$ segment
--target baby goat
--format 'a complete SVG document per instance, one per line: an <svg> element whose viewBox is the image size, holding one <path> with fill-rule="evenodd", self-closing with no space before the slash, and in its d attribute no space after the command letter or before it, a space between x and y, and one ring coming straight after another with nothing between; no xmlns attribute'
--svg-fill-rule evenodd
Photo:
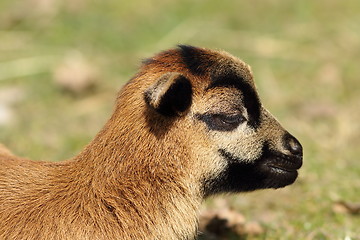
<svg viewBox="0 0 360 240"><path fill-rule="evenodd" d="M253 81L253 76L247 64L225 52L187 46L182 46L164 52L144 61L140 70L122 89L119 93L113 115L91 143L72 159L60 163L33 161L14 156L4 149L0 151L0 239L175 239L193 239L197 232L197 220L199 207L204 198L210 195L226 192L240 192L268 188L280 188L293 183L297 177L297 170L302 166L302 148L299 142L283 128L261 103Z"/></svg>

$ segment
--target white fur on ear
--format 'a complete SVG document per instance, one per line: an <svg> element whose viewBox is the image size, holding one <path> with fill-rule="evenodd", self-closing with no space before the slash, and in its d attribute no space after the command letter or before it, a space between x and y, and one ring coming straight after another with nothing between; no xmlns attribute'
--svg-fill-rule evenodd
<svg viewBox="0 0 360 240"><path fill-rule="evenodd" d="M185 111L186 111L191 104L192 93L192 89L190 81L186 77L179 73L175 72L170 72L164 74L158 79L156 83L146 90L144 94L145 100L147 104L161 114L167 116L174 116L181 115Z"/></svg>

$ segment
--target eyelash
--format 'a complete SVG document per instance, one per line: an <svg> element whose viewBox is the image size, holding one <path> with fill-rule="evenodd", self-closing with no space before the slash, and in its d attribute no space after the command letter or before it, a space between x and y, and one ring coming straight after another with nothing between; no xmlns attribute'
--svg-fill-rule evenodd
<svg viewBox="0 0 360 240"><path fill-rule="evenodd" d="M198 119L199 119L207 124L207 125L210 130L225 131L232 131L242 123L246 121L246 119L243 115L239 114L228 115L226 114L205 114L201 115L198 115Z"/></svg>

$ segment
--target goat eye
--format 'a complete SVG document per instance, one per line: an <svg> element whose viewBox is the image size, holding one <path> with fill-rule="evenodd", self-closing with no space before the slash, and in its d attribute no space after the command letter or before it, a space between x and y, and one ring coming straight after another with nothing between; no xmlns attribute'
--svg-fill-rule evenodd
<svg viewBox="0 0 360 240"><path fill-rule="evenodd" d="M223 131L231 131L235 129L238 125L246 120L241 114L235 114L231 115L223 114L202 114L204 115L199 115L197 116L199 120L203 121L207 125L210 130Z"/></svg>
<svg viewBox="0 0 360 240"><path fill-rule="evenodd" d="M218 120L222 122L224 124L238 124L243 121L242 116L240 115L225 115L217 114L219 115L214 115L213 118Z"/></svg>

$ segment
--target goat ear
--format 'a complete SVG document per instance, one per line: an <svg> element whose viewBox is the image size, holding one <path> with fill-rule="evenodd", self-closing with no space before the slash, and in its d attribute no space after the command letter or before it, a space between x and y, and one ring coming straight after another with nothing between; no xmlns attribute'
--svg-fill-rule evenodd
<svg viewBox="0 0 360 240"><path fill-rule="evenodd" d="M192 98L192 89L190 81L186 77L179 73L173 72L163 74L156 83L146 90L144 94L145 100L148 105L159 113L166 116L177 116L181 115L190 107Z"/></svg>

